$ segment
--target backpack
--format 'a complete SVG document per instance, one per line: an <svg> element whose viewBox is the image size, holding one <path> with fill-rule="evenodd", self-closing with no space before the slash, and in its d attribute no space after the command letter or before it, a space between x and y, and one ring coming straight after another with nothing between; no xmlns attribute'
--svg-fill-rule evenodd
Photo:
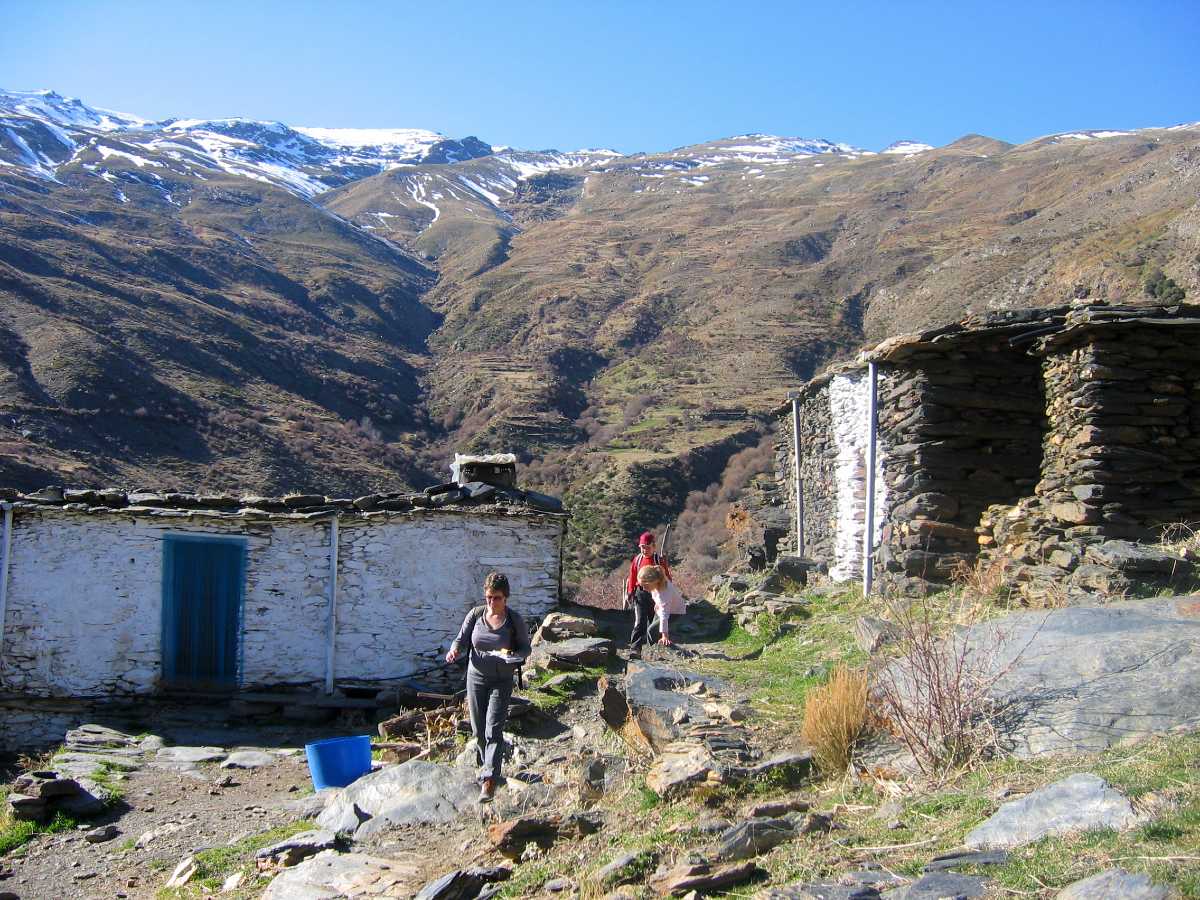
<svg viewBox="0 0 1200 900"><path fill-rule="evenodd" d="M466 631L468 644L473 650L473 631L480 617L486 613L486 605L480 605L472 609L468 614L468 625ZM516 680L518 689L524 690L523 677L523 662L516 667Z"/></svg>

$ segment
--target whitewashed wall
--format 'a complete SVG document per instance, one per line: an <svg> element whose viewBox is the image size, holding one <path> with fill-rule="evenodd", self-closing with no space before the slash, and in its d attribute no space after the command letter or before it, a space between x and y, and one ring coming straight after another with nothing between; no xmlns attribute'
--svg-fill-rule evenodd
<svg viewBox="0 0 1200 900"><path fill-rule="evenodd" d="M482 582L488 571L499 570L510 577L512 606L525 616L542 616L556 604L558 587L558 541L560 521L531 521L513 517L443 513L402 520L384 529L370 523L349 521L341 529L339 572L338 628L335 677L373 679L401 677L434 664L444 654L468 610L482 603Z"/></svg>
<svg viewBox="0 0 1200 900"><path fill-rule="evenodd" d="M285 683L323 683L325 675L330 524L326 521L229 524L208 520L139 519L123 515L79 515L51 510L19 513L14 520L7 609L0 652L0 690L39 696L100 696L154 691L161 673L162 541L166 534L195 533L244 537L247 543L247 574L243 618L241 682L244 688ZM528 615L541 615L556 603L560 521L499 515L437 511L397 517L342 520L339 544L337 678L350 680L400 677L432 662L460 624L464 612L479 601L483 576L493 568L506 571L512 581L514 606Z"/></svg>
<svg viewBox="0 0 1200 900"><path fill-rule="evenodd" d="M830 567L829 576L836 582L862 578L863 536L865 527L867 456L869 440L869 379L865 371L835 376L830 383L828 393L834 438L837 449L836 465L837 515L835 550L835 564ZM874 540L879 541L885 516L887 498L882 466L887 449L877 437L876 458Z"/></svg>

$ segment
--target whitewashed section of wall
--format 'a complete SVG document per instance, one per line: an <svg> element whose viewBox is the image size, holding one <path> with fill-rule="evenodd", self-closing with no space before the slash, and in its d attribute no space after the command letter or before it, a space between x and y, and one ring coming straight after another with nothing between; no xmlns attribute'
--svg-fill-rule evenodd
<svg viewBox="0 0 1200 900"><path fill-rule="evenodd" d="M57 515L22 514L14 518L7 610L0 661L0 684L6 691L65 696L148 691L154 688L160 669L161 577L161 529L125 519L80 518Z"/></svg>
<svg viewBox="0 0 1200 900"><path fill-rule="evenodd" d="M861 578L863 555L863 534L865 526L866 464L870 434L869 413L869 378L866 371L835 376L830 382L828 393L833 434L836 447L837 517L835 551L836 563L829 568L830 579L839 582ZM883 476L883 461L886 449L877 436L876 458L874 541L879 542L886 511L886 486Z"/></svg>
<svg viewBox="0 0 1200 900"><path fill-rule="evenodd" d="M243 616L241 687L247 688L324 683L330 553L328 522L291 522L275 520L262 537L251 536L247 549L247 570Z"/></svg>
<svg viewBox="0 0 1200 900"><path fill-rule="evenodd" d="M482 603L482 580L494 569L509 575L512 606L525 617L542 616L557 604L560 520L531 520L507 515L463 515L439 513L395 519L385 526L369 521L343 523L340 543L337 639L335 673L338 679L381 680L403 678L439 663L467 611Z"/></svg>
<svg viewBox="0 0 1200 900"><path fill-rule="evenodd" d="M23 514L15 521L8 604L0 666L0 684L5 690L41 696L88 696L145 693L157 689L162 667L161 638L163 538L168 535L203 534L243 539L247 546L247 572L243 613L242 686L321 681L324 671L326 587L329 568L328 525L308 523L257 525L97 516Z"/></svg>

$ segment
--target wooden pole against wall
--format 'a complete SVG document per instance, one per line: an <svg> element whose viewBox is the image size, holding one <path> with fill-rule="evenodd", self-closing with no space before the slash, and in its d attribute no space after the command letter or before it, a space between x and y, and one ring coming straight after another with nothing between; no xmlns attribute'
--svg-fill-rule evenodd
<svg viewBox="0 0 1200 900"><path fill-rule="evenodd" d="M338 563L339 521L336 515L330 519L330 546L329 550L330 566L330 574L328 590L326 666L325 690L326 694L332 694L335 686L335 654L337 631L337 577Z"/></svg>
<svg viewBox="0 0 1200 900"><path fill-rule="evenodd" d="M868 367L868 413L867 426L868 438L866 466L865 518L863 540L863 588L864 596L869 596L873 590L873 565L875 509L876 441L877 419L877 375L875 362L869 362Z"/></svg>
<svg viewBox="0 0 1200 900"><path fill-rule="evenodd" d="M795 524L797 539L796 551L798 556L804 557L805 553L805 516L803 492L803 485L801 473L801 449L798 395L794 391L788 396L791 402L793 422L793 437L794 479L796 502Z"/></svg>

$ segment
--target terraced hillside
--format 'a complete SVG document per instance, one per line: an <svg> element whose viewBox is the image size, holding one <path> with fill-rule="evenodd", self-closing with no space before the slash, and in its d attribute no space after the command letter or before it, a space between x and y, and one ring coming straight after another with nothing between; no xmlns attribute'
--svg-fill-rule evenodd
<svg viewBox="0 0 1200 900"><path fill-rule="evenodd" d="M581 512L576 564L605 567L617 557L625 529L671 519L690 492L715 483L734 454L757 441L762 416L791 386L862 343L988 308L1056 304L1071 296L1171 299L1200 288L1200 127L1058 135L1016 146L974 135L937 149L909 142L877 154L830 142L748 135L657 154L497 150L478 140L411 131L335 131L232 120L151 123L48 95L0 94L0 480L12 485L115 482L346 493L440 481L452 449L515 449L528 461L526 481L569 496Z"/></svg>

